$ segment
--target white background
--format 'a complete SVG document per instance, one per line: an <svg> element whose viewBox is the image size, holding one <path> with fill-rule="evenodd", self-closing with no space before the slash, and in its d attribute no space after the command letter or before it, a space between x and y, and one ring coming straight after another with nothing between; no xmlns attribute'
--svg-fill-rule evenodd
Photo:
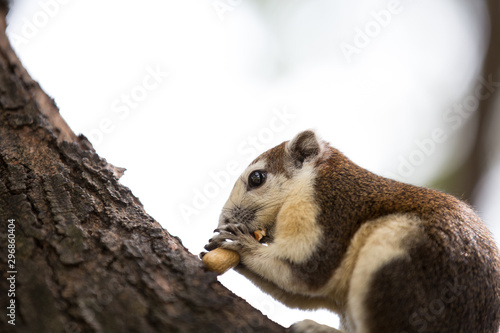
<svg viewBox="0 0 500 333"><path fill-rule="evenodd" d="M128 169L121 181L142 201L146 210L172 234L180 237L187 248L196 255L202 250L217 224L218 215L240 171L258 154L292 137L299 131L311 128L357 163L376 173L423 186L444 171L461 162L467 151L467 133L474 134L475 118L467 113L459 114L457 105L470 101L475 86L480 84L479 72L487 24L482 1L403 1L251 0L166 1L26 0L17 2L10 13L8 32L15 49L28 71L55 100L64 118L73 130L88 137L100 155L113 164ZM238 274L231 272L219 278L225 285L276 321L285 326L307 317L336 327L338 319L324 311L309 313L288 309L265 295ZM499 173L497 167L486 180L478 209L491 229L499 234ZM447 138L438 142L432 137L436 130ZM498 146L492 146L492 154L498 162Z"/></svg>

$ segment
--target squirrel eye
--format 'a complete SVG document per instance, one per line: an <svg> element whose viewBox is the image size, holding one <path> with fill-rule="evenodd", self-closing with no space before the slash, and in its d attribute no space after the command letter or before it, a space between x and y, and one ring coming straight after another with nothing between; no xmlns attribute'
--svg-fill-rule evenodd
<svg viewBox="0 0 500 333"><path fill-rule="evenodd" d="M259 187L263 185L264 184L267 177L267 173L264 171L260 170L256 170L256 171L251 172L248 179L248 187L251 189Z"/></svg>

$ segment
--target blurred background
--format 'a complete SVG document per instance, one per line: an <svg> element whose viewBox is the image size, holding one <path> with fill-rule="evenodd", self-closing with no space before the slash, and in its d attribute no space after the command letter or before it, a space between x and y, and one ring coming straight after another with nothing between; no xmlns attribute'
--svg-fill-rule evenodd
<svg viewBox="0 0 500 333"><path fill-rule="evenodd" d="M90 140L99 154L113 164L128 169L121 180L143 203L146 210L172 234L180 237L187 248L196 255L202 250L217 224L219 212L241 170L260 153L294 136L297 132L311 128L358 164L378 174L413 184L433 187L453 194L473 204L498 239L500 235L500 179L498 91L500 87L499 64L499 5L492 1L447 0L435 1L388 0L383 1L277 0L136 1L124 0L25 0L14 3L8 18L8 35L18 55L31 75L56 102L63 117L77 134L82 133ZM288 309L261 292L238 274L231 272L220 277L220 281L272 319L285 326L306 317L336 327L338 319L325 311L307 312Z"/></svg>

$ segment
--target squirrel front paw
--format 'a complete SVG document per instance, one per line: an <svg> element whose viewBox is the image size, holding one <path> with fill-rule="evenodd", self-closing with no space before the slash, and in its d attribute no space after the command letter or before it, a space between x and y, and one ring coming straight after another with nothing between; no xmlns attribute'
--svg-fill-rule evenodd
<svg viewBox="0 0 500 333"><path fill-rule="evenodd" d="M252 234L248 227L244 224L240 223L230 223L222 226L214 230L214 232L219 233L209 240L209 243L205 247L206 250L210 251L216 248L222 248L235 251L241 254L243 252L253 246L259 244L259 243Z"/></svg>

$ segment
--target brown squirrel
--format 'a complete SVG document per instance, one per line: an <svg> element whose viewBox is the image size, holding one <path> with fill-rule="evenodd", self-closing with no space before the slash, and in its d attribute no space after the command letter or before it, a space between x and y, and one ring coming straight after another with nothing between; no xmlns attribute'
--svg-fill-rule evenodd
<svg viewBox="0 0 500 333"><path fill-rule="evenodd" d="M306 309L327 308L340 315L342 332L361 333L459 332L476 333L482 332L497 333L500 326L500 256L492 236L480 219L468 205L452 196L433 190L406 184L378 176L356 165L337 150L318 138L314 131L304 131L291 140L272 148L255 159L238 179L222 212L216 234L205 247L209 251L219 247L239 253L241 262L235 269L263 290L289 307ZM292 325L292 332L340 332L334 329L308 320ZM252 234L257 230L266 230L266 235L259 243Z"/></svg>

